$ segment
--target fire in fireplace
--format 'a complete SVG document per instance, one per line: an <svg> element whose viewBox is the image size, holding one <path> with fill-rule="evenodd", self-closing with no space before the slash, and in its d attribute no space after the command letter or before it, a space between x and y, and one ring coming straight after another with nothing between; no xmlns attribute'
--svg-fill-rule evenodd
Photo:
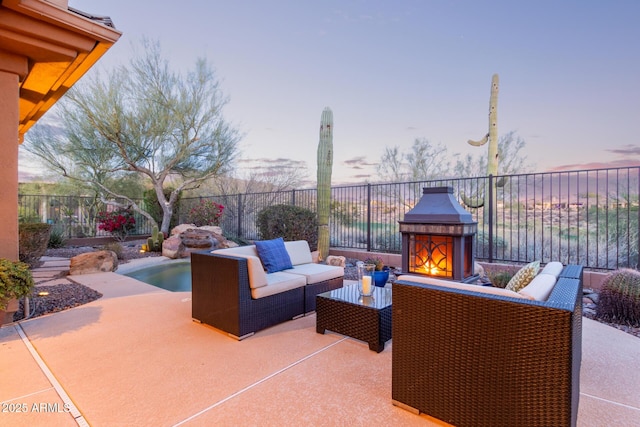
<svg viewBox="0 0 640 427"><path fill-rule="evenodd" d="M402 272L464 282L470 282L478 279L474 272L474 251L475 235L477 231L477 222L473 221L471 214L464 209L454 197L452 187L425 187L423 191L423 196L413 209L405 214L404 220L398 222L402 238Z"/></svg>

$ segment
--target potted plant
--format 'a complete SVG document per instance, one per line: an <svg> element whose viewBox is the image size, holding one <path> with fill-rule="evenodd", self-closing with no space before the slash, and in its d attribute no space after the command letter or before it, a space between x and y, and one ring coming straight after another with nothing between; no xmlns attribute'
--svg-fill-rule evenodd
<svg viewBox="0 0 640 427"><path fill-rule="evenodd" d="M30 295L35 285L28 264L19 261L15 262L4 258L0 258L0 324L8 323L13 321L13 315L18 309L18 300L23 297Z"/></svg>
<svg viewBox="0 0 640 427"><path fill-rule="evenodd" d="M384 287L389 277L389 267L384 265L384 263L380 257L372 257L365 260L365 264L375 264L374 278L375 286Z"/></svg>

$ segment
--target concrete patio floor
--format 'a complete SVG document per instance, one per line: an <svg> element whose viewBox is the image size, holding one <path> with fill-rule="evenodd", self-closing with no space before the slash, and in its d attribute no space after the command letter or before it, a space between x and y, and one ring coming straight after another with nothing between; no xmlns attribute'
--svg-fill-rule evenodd
<svg viewBox="0 0 640 427"><path fill-rule="evenodd" d="M236 426L363 425L367 424L417 426L443 425L424 415L418 416L391 405L391 372L392 340L380 354L369 350L366 343L332 333L316 334L314 314L264 330L241 342L235 341L216 329L192 321L190 292L168 292L115 273L101 273L71 278L104 294L101 299L69 310L24 321L0 328L1 426L66 426L81 425L104 426ZM640 372L637 368L640 339L586 318L583 324L583 352L578 426L640 426Z"/></svg>

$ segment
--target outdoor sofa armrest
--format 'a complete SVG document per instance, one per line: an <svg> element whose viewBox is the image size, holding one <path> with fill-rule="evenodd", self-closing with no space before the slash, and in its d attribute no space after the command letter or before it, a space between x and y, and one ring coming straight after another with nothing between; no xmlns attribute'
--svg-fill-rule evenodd
<svg viewBox="0 0 640 427"><path fill-rule="evenodd" d="M258 331L304 314L304 288L300 287L257 299L252 299L249 281L248 263L246 258L220 254L213 252L201 251L191 253L192 289L192 315L193 319L224 331L237 339L241 339Z"/></svg>

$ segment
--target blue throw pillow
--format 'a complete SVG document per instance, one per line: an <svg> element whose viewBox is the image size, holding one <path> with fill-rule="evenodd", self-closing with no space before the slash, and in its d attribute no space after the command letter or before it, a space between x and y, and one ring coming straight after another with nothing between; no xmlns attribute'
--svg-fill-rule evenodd
<svg viewBox="0 0 640 427"><path fill-rule="evenodd" d="M291 260L285 247L283 238L278 238L276 239L260 241L255 241L256 248L260 259L267 273L271 273L287 269L293 268Z"/></svg>

